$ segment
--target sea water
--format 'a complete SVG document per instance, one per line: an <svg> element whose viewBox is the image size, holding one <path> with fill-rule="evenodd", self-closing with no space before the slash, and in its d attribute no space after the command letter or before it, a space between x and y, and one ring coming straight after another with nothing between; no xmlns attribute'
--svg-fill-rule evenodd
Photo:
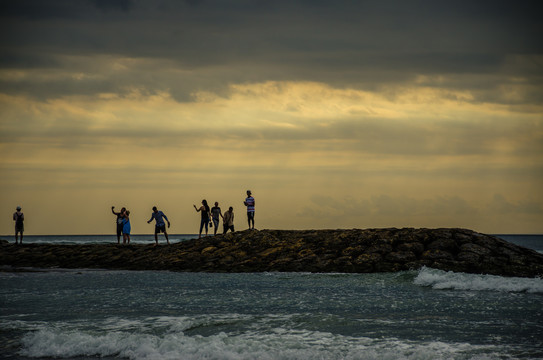
<svg viewBox="0 0 543 360"><path fill-rule="evenodd" d="M514 278L448 272L427 268L394 273L360 274L262 273L237 274L185 273L154 271L61 270L17 273L9 272L0 273L0 358L7 359L291 359L543 359L543 279Z"/></svg>
<svg viewBox="0 0 543 360"><path fill-rule="evenodd" d="M117 239L115 235L25 235L23 239L23 243L32 244L55 244L64 245L87 244L117 244ZM129 236L131 237L130 244L155 244L154 234L137 234ZM169 239L170 243L174 243L197 238L199 235L189 234L169 234ZM158 237L159 244L166 244L166 240L164 234L159 234ZM9 236L5 235L0 237L12 243L15 243L14 236ZM121 245L123 241L122 235L120 238Z"/></svg>

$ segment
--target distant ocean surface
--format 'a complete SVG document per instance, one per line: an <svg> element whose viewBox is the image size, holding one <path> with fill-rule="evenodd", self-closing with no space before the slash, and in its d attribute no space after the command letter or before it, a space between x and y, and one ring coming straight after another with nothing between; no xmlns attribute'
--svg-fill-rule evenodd
<svg viewBox="0 0 543 360"><path fill-rule="evenodd" d="M543 359L543 279L508 278L496 276L456 273L424 268L417 271L371 274L255 273L243 274L183 273L156 271L62 270L19 273L0 272L0 359L9 359L237 359ZM115 236L27 236L24 241L66 244L116 242ZM497 235L505 240L543 252L543 235ZM133 243L153 243L153 235L133 236ZM170 235L170 241L176 242L191 239L195 235Z"/></svg>
<svg viewBox="0 0 543 360"><path fill-rule="evenodd" d="M23 239L23 243L63 244L65 245L82 244L98 244L117 243L117 237L114 235L25 235ZM150 234L148 235L131 235L131 244L155 244L154 234ZM170 243L173 243L198 238L198 234L168 234ZM5 235L0 237L2 239L8 240L11 244L15 242L13 235ZM160 244L166 244L166 240L163 234L160 234L158 238ZM121 235L120 242L122 243L123 240Z"/></svg>
<svg viewBox="0 0 543 360"><path fill-rule="evenodd" d="M117 239L115 235L24 235L24 243L67 244L65 245L76 244L95 244L116 243ZM543 235L511 235L495 234L495 236L518 245L533 249L543 253ZM154 234L146 235L131 235L131 244L154 244ZM173 243L197 238L198 234L169 234L169 240ZM8 240L10 243L14 242L14 235L2 235L0 239ZM159 238L159 244L167 244L164 235L160 233ZM120 240L122 244L122 236Z"/></svg>

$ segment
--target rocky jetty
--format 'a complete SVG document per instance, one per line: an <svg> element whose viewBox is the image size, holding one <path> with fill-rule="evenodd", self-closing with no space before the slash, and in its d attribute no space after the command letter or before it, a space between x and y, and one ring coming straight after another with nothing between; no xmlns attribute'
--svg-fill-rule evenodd
<svg viewBox="0 0 543 360"><path fill-rule="evenodd" d="M357 273L392 272L419 268L425 266L449 271L524 277L543 277L543 254L510 243L495 237L464 229L438 229L390 228L391 229L313 230L294 231L282 230L243 231L181 242L167 246L101 244L70 245L34 244L15 245L3 242L0 246L0 268L5 271L13 271L26 268L89 268L143 270L161 270L203 272L261 272L268 271L291 272L353 272Z"/></svg>

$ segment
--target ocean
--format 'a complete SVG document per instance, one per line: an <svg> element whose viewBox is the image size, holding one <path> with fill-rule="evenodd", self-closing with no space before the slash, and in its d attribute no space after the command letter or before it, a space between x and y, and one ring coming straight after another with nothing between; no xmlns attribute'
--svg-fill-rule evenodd
<svg viewBox="0 0 543 360"><path fill-rule="evenodd" d="M511 278L448 272L427 268L414 271L368 274L256 273L241 274L183 273L160 271L119 271L82 269L72 270L59 269L31 272L0 272L0 358L7 359L243 359L543 359L543 279ZM115 237L93 236L59 236L29 237L24 242L70 243L116 241ZM543 252L543 235L498 235L503 239ZM152 243L154 239L152 235L134 236L133 243ZM181 241L193 235L171 235L170 241Z"/></svg>

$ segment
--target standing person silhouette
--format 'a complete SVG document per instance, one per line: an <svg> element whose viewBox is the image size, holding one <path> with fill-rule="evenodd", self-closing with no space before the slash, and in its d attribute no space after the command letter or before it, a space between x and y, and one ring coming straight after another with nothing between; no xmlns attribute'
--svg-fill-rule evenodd
<svg viewBox="0 0 543 360"><path fill-rule="evenodd" d="M223 220L223 234L226 234L230 229L233 233L235 231L234 228L234 223L233 225L234 218L233 207L229 207L229 210L224 213Z"/></svg>
<svg viewBox="0 0 543 360"><path fill-rule="evenodd" d="M247 208L247 213L248 223L249 229L253 229L254 231L254 225L255 205L255 200L252 196L252 192L249 190L247 190L247 197L244 202L244 204Z"/></svg>
<svg viewBox="0 0 543 360"><path fill-rule="evenodd" d="M116 226L117 241L119 245L120 243L120 238L123 232L123 220L125 215L126 209L125 207L122 208L120 212L118 212L118 213L114 211L115 207L116 206L112 206L111 209L113 214L117 216L116 222L117 228ZM123 239L124 241L124 236Z"/></svg>
<svg viewBox="0 0 543 360"><path fill-rule="evenodd" d="M155 234L154 232L155 240L155 246L158 246L158 233L163 232L167 241L167 244L170 245L164 220L165 218L168 224L168 229L170 226L170 222L167 217L163 212L158 210L156 206L154 206L152 210L154 210L149 221L148 219L148 223L152 223L151 222L154 218L156 222L155 227Z"/></svg>
<svg viewBox="0 0 543 360"><path fill-rule="evenodd" d="M24 224L24 215L21 211L21 207L17 205L16 211L13 215L13 219L15 222L15 244L19 243L18 242L18 235L20 232L20 244L24 243L23 242Z"/></svg>
<svg viewBox="0 0 543 360"><path fill-rule="evenodd" d="M207 236L208 232L208 225L210 221L210 209L208 205L206 199L202 200L202 206L199 208L196 207L196 205L193 205L195 209L197 212L201 212L201 220L199 232L199 238L201 238L201 234L204 226L205 226L205 236Z"/></svg>
<svg viewBox="0 0 543 360"><path fill-rule="evenodd" d="M215 202L215 206L211 208L211 212L213 224L215 228L214 229L214 235L216 235L218 230L219 224L219 216L224 219L224 217L221 211L221 209L218 202Z"/></svg>
<svg viewBox="0 0 543 360"><path fill-rule="evenodd" d="M123 224L123 244L130 244L130 238L131 226L129 217L130 213L130 211L126 209L124 216L122 224Z"/></svg>

